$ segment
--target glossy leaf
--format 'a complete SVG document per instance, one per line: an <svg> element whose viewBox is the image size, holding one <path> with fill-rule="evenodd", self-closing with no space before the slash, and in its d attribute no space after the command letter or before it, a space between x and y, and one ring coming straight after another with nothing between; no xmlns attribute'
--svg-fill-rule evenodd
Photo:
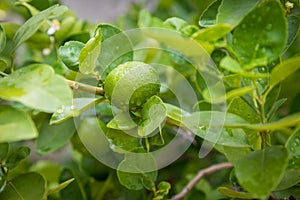
<svg viewBox="0 0 300 200"><path fill-rule="evenodd" d="M290 158L288 168L291 169L296 169L300 170L300 129L298 129L291 135L285 145L288 150L290 154Z"/></svg>
<svg viewBox="0 0 300 200"><path fill-rule="evenodd" d="M19 28L15 34L13 39L14 41L14 47L15 49L21 44L28 39L35 33L36 33L45 20L49 19L50 18L56 17L67 11L69 9L65 6L61 6L55 5L33 16L29 19Z"/></svg>
<svg viewBox="0 0 300 200"><path fill-rule="evenodd" d="M68 181L74 178L75 176L75 180L71 181L71 183L68 183L68 186L61 190L60 189L60 194L62 198L62 199L67 200L75 200L73 199L80 200L87 200L86 192L85 191L83 185L80 181L80 180L74 172L69 169L64 169L61 174L60 177L60 183L62 184L67 182L65 181Z"/></svg>
<svg viewBox="0 0 300 200"><path fill-rule="evenodd" d="M139 190L144 188L145 187L149 190L153 190L155 186L155 184L154 183L157 177L157 171L149 172L143 172L143 166L147 165L149 167L153 166L154 170L155 168L155 164L154 160L145 157L144 162L144 163L137 162L136 158L137 159L135 154L127 154L124 159L119 165L117 171L117 175L119 180L122 185L131 190ZM134 171L137 173L130 173L127 171Z"/></svg>
<svg viewBox="0 0 300 200"><path fill-rule="evenodd" d="M297 71L300 67L299 62L300 64L300 57L295 57L284 61L276 66L272 71L270 75L270 79L269 82L270 88L274 87L276 85L287 78L289 76Z"/></svg>
<svg viewBox="0 0 300 200"><path fill-rule="evenodd" d="M1 24L0 25L0 53L3 51L6 45L6 37L5 32Z"/></svg>
<svg viewBox="0 0 300 200"><path fill-rule="evenodd" d="M70 42L66 42L63 47L62 45L59 49L59 54L62 60L66 66L72 70L77 71L79 70L78 65L79 64L78 60L80 53L80 52L84 46L84 44L80 42L76 41L68 41Z"/></svg>
<svg viewBox="0 0 300 200"><path fill-rule="evenodd" d="M63 123L54 125L49 125L49 124L48 120L45 120L39 129L39 135L36 141L36 143L37 153L42 154L44 154L55 151L65 145L70 138L71 138L75 131L74 119L69 119Z"/></svg>
<svg viewBox="0 0 300 200"><path fill-rule="evenodd" d="M251 194L243 192L239 192L226 187L219 187L218 190L219 192L228 197L234 198L245 199L256 199L254 198L256 197Z"/></svg>
<svg viewBox="0 0 300 200"><path fill-rule="evenodd" d="M22 103L30 108L46 112L55 112L56 110L65 106L70 106L72 103L72 94L70 89L63 77L54 74L53 68L45 64L34 64L20 69L11 74L11 75L4 78L0 79L0 97L6 100L17 101Z"/></svg>
<svg viewBox="0 0 300 200"><path fill-rule="evenodd" d="M18 165L21 161L29 156L30 152L31 151L29 147L23 146L21 147L20 147L12 152L11 153L8 157L6 162L5 166L11 169L12 169Z"/></svg>
<svg viewBox="0 0 300 200"><path fill-rule="evenodd" d="M216 24L216 18L218 11L220 4L221 6L222 0L215 0L206 8L200 17L199 21L199 25L203 27L208 27L213 25Z"/></svg>
<svg viewBox="0 0 300 200"><path fill-rule="evenodd" d="M74 98L73 101L73 105L69 106L66 106L59 109L54 113L53 114L50 120L50 125L54 124L58 124L63 122L73 117L77 117L78 116L85 111L95 106L101 99L89 98Z"/></svg>
<svg viewBox="0 0 300 200"><path fill-rule="evenodd" d="M192 38L196 40L200 40L208 42L215 42L220 39L222 38L231 31L233 27L231 25L225 24L216 24L216 25L206 28L200 30L192 35Z"/></svg>
<svg viewBox="0 0 300 200"><path fill-rule="evenodd" d="M157 96L152 96L143 106L141 114L142 116L142 120L140 128L139 126L138 134L141 136L146 136L152 133L159 128L159 127L164 121L166 117L166 108L162 100Z"/></svg>
<svg viewBox="0 0 300 200"><path fill-rule="evenodd" d="M20 200L18 199L27 200L42 200L46 191L46 183L42 176L39 174L34 172L30 172L19 176L16 178L10 181L10 182L4 190L4 191L0 193L0 199L11 200Z"/></svg>
<svg viewBox="0 0 300 200"><path fill-rule="evenodd" d="M256 78L265 78L269 77L269 74L265 73L254 73L246 71L244 71L242 67L237 61L232 58L228 56L227 56L223 58L220 63L220 67L224 68L225 69L230 72L234 72L233 73L242 75L243 77Z"/></svg>
<svg viewBox="0 0 300 200"><path fill-rule="evenodd" d="M236 0L223 0L219 8L219 11L217 15L217 23L225 23L234 26L238 25L239 23L244 17L249 12L254 8L259 1L257 0L242 0L244 1Z"/></svg>
<svg viewBox="0 0 300 200"><path fill-rule="evenodd" d="M121 112L117 114L116 114L112 120L107 124L107 127L113 129L122 130L124 131L132 129L136 127L137 125L133 120L128 112Z"/></svg>
<svg viewBox="0 0 300 200"><path fill-rule="evenodd" d="M275 60L280 55L283 50L285 46L286 42L287 32L286 34L287 25L283 9L278 1L263 1L256 7L250 12L245 17L239 25L238 25L233 33L233 48L239 56L241 60L244 65L249 64L247 68L254 67L258 65L265 65L269 62ZM251 66L251 62L256 64L253 66Z"/></svg>
<svg viewBox="0 0 300 200"><path fill-rule="evenodd" d="M251 153L246 156L235 163L235 172L240 184L251 194L258 198L264 199L270 195L271 191L273 191L280 182L284 174L288 161L288 152L286 148L278 146L273 146L262 150L258 150Z"/></svg>
<svg viewBox="0 0 300 200"><path fill-rule="evenodd" d="M224 117L224 113L218 112L202 111L204 112L197 112L193 113L189 116L183 117L183 124L188 128L195 134L200 137L214 143L220 144L224 146L244 147L248 147L247 139L245 134L242 129L236 129L228 131L224 129L219 135L210 136L206 137L208 127L222 127L232 122L234 123L239 121L240 122L245 121L242 119L235 115L229 114L229 113ZM221 118L225 117L225 119Z"/></svg>
<svg viewBox="0 0 300 200"><path fill-rule="evenodd" d="M0 131L1 129L0 138L0 142L13 142L22 140L26 140L35 138L39 135L34 124L32 120L29 115L23 111L15 109L11 107L7 106L0 106Z"/></svg>
<svg viewBox="0 0 300 200"><path fill-rule="evenodd" d="M101 50L102 38L102 34L100 29L97 29L94 37L91 38L85 45L82 49L81 51L78 59L79 63L79 70L84 74L93 74L95 73L94 70L96 67L96 62Z"/></svg>
<svg viewBox="0 0 300 200"><path fill-rule="evenodd" d="M116 152L121 153L132 152L142 147L140 145L140 140L138 137L136 129L129 130L124 132L119 130L113 129L108 129L107 133L106 131L106 136L110 144L111 149Z"/></svg>
<svg viewBox="0 0 300 200"><path fill-rule="evenodd" d="M128 37L125 32L121 32L123 31L117 27L110 24L101 24L97 26L100 31L101 29L102 37L102 43L101 52L98 58L98 61L97 70L100 74L103 79L105 79L108 73L112 70L119 65L129 61L133 61L133 48L131 43Z"/></svg>

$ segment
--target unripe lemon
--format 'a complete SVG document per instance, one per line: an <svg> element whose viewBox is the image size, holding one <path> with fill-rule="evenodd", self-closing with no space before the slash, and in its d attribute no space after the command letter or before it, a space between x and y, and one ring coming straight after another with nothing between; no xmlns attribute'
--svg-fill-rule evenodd
<svg viewBox="0 0 300 200"><path fill-rule="evenodd" d="M112 105L122 110L127 109L133 110L142 106L150 97L159 93L160 88L160 84L159 77L155 69L149 65L142 62L132 61L120 65L111 71L106 78L104 84L105 96L110 100Z"/></svg>

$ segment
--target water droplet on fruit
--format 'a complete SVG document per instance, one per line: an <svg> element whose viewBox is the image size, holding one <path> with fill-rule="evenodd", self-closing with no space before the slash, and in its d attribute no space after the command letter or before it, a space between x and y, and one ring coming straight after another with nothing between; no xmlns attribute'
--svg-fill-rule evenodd
<svg viewBox="0 0 300 200"><path fill-rule="evenodd" d="M272 24L268 24L266 27L267 32L268 31L271 31L273 26Z"/></svg>
<svg viewBox="0 0 300 200"><path fill-rule="evenodd" d="M242 24L242 28L245 29L246 28L246 24Z"/></svg>
<svg viewBox="0 0 300 200"><path fill-rule="evenodd" d="M237 39L235 37L233 40L233 44L236 44L237 43Z"/></svg>
<svg viewBox="0 0 300 200"><path fill-rule="evenodd" d="M257 15L253 14L251 15L252 19L256 18L256 16Z"/></svg>
<svg viewBox="0 0 300 200"><path fill-rule="evenodd" d="M265 9L266 12L270 11L270 9L271 9L268 5Z"/></svg>
<svg viewBox="0 0 300 200"><path fill-rule="evenodd" d="M255 49L255 51L258 51L260 46L259 44L256 44Z"/></svg>

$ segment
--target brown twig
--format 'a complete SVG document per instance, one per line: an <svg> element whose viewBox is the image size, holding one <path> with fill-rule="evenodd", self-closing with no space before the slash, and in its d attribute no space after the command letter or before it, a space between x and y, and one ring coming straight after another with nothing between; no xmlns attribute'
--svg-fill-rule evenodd
<svg viewBox="0 0 300 200"><path fill-rule="evenodd" d="M104 91L102 87L97 87L85 84L70 80L66 79L66 81L70 87L74 90L80 90L90 93L103 96L104 95Z"/></svg>
<svg viewBox="0 0 300 200"><path fill-rule="evenodd" d="M200 170L194 178L183 188L181 192L172 197L171 200L180 200L184 198L188 193L188 192L192 190L192 189L200 180L202 178L206 175L213 173L220 170L233 167L233 166L231 163L227 162L226 163L222 163L213 165L207 168Z"/></svg>

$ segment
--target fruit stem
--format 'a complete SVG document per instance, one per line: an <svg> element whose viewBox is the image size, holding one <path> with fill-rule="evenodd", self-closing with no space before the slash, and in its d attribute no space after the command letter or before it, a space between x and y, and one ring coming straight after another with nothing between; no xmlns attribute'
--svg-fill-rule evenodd
<svg viewBox="0 0 300 200"><path fill-rule="evenodd" d="M104 89L101 87L97 87L86 84L81 83L74 81L66 79L65 79L67 83L70 87L71 88L74 90L80 90L84 91L88 93L104 96Z"/></svg>

